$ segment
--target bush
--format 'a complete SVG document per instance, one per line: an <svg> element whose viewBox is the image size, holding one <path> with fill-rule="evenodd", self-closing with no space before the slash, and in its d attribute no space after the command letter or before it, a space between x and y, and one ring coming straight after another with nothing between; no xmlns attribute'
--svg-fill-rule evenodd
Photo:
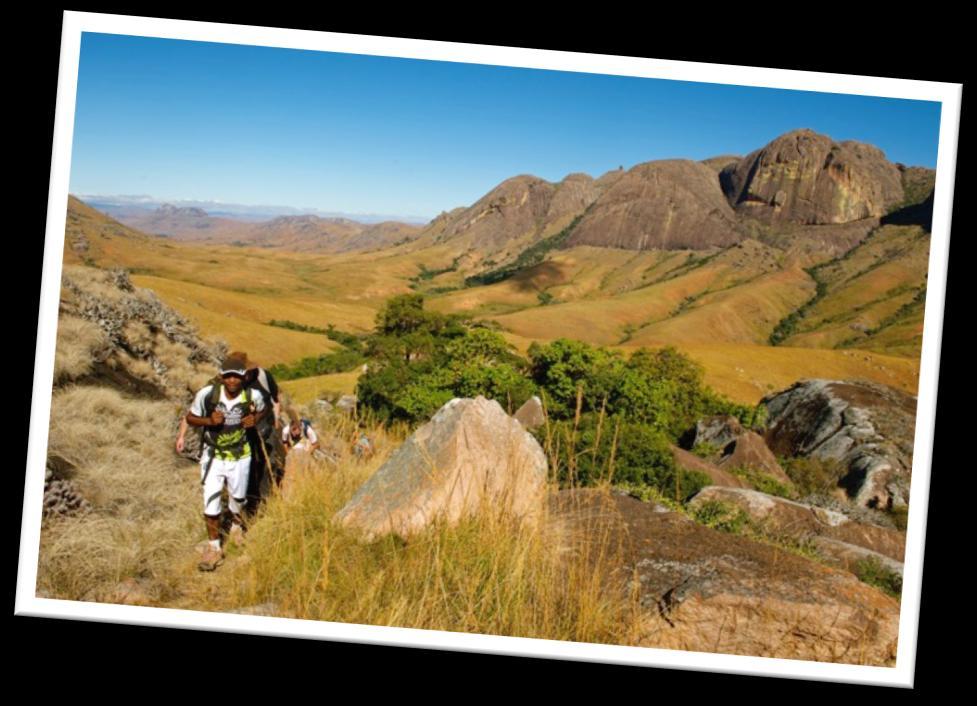
<svg viewBox="0 0 977 706"><path fill-rule="evenodd" d="M377 318L377 331L368 341L367 350L372 359L368 372L360 378L356 392L362 404L374 410L385 420L401 420L414 424L424 422L444 403L455 397L474 397L480 395L497 401L510 412L535 393L535 387L525 373L526 362L515 354L500 333L487 328L473 327L460 318L424 311L422 295L408 295L392 299Z"/></svg>
<svg viewBox="0 0 977 706"><path fill-rule="evenodd" d="M650 425L631 421L621 417L608 417L590 413L582 416L576 426L570 421L555 422L548 431L538 432L549 449L560 482L564 485L595 485L604 481L631 487L647 486L655 489L664 495L681 501L693 495L710 482L704 474L677 468L673 459L670 440L664 433Z"/></svg>
<svg viewBox="0 0 977 706"><path fill-rule="evenodd" d="M604 404L608 414L621 415L632 421L648 424L676 439L700 417L715 414L730 414L744 420L750 419L754 409L725 399L703 385L703 371L701 366L674 348L667 347L654 351L640 348L626 361L620 353L600 348L578 341L560 339L544 345L534 343L529 349L532 379L546 394L550 415L557 419L570 419L576 412L578 394L581 399L581 413L595 412Z"/></svg>

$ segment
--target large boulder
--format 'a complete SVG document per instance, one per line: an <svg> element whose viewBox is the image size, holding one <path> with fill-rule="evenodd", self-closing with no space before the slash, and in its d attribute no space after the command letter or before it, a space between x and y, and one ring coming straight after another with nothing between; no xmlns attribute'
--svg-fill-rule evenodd
<svg viewBox="0 0 977 706"><path fill-rule="evenodd" d="M625 538L622 570L608 578L610 589L637 590L642 611L642 629L636 640L639 646L768 657L891 666L895 664L899 615L898 602L847 572L814 562L776 547L704 527L680 515L632 498L586 490L562 491L553 501L554 540L562 550L572 551L584 537L599 535L595 528L606 527Z"/></svg>
<svg viewBox="0 0 977 706"><path fill-rule="evenodd" d="M859 506L885 509L908 504L916 410L916 398L894 388L866 381L835 381L814 379L799 382L789 389L761 400L769 412L765 442L777 455L810 457L839 462L846 471L840 483Z"/></svg>
<svg viewBox="0 0 977 706"><path fill-rule="evenodd" d="M901 173L896 165L888 161L882 151L871 145L850 141L836 143L831 138L808 129L801 129L784 134L764 147L725 167L720 174L720 182L729 202L739 213L769 222L785 222L805 224L840 224L881 216L904 199Z"/></svg>
<svg viewBox="0 0 977 706"><path fill-rule="evenodd" d="M738 468L747 468L770 477L789 488L793 483L781 467L773 453L769 449L761 436L750 430L741 434L724 448L724 454L717 464L719 468L727 469Z"/></svg>
<svg viewBox="0 0 977 706"><path fill-rule="evenodd" d="M534 429L545 424L546 418L540 398L537 396L533 396L522 405L513 416L518 421L527 429Z"/></svg>
<svg viewBox="0 0 977 706"><path fill-rule="evenodd" d="M738 419L728 415L715 415L697 421L695 428L687 435L688 445L693 448L697 446L708 444L720 450L724 449L745 431Z"/></svg>
<svg viewBox="0 0 977 706"><path fill-rule="evenodd" d="M454 399L444 405L428 423L417 429L335 516L342 525L360 529L369 540L391 532L405 538L422 530L438 519L453 523L486 508L506 512L516 518L537 518L546 484L547 462L543 450L532 436L496 402L480 396L474 399Z"/></svg>
<svg viewBox="0 0 977 706"><path fill-rule="evenodd" d="M825 537L861 547L886 556L898 562L903 562L905 551L905 534L897 530L853 521L846 515L836 511L792 501L753 490L710 486L701 490L690 502L691 507L697 507L706 502L715 501L729 504L741 509L758 525L766 531L805 540L817 537Z"/></svg>

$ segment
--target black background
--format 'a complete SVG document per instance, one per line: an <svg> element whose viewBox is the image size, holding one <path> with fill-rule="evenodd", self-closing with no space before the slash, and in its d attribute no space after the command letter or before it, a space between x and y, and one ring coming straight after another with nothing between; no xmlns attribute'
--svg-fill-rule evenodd
<svg viewBox="0 0 977 706"><path fill-rule="evenodd" d="M7 113L16 125L7 131L7 171L17 179L7 190L8 205L24 222L4 240L19 259L6 275L8 311L20 312L14 349L19 356L7 360L8 381L18 382L11 394L9 436L23 441L9 468L7 646L13 647L14 675L31 666L46 670L38 697L56 690L81 695L143 698L164 692L191 699L258 698L258 691L281 695L306 692L317 700L374 698L380 695L429 698L507 698L516 694L553 700L593 690L601 699L613 699L627 691L654 702L673 690L698 701L704 689L722 694L809 694L817 699L851 692L857 697L932 696L964 671L970 598L963 572L969 568L969 539L960 522L970 501L957 488L968 480L955 456L971 455L961 441L962 419L952 407L963 379L961 321L973 300L959 280L969 263L970 249L962 212L970 195L964 180L969 162L965 62L969 40L960 18L914 16L903 6L881 12L851 9L689 8L684 17L667 14L658 6L549 6L455 5L429 13L408 4L391 11L372 4L359 11L324 6L314 14L273 7L181 9L171 4L134 10L118 3L90 3L56 7L32 6L25 17L8 22ZM64 9L463 42L964 83L951 255L957 280L949 279L946 301L939 396L921 608L915 692L868 693L870 687L547 660L517 658L20 617L12 617L22 501L21 459L26 459L35 333L51 154L62 14ZM13 160L9 153L25 148L23 156Z"/></svg>

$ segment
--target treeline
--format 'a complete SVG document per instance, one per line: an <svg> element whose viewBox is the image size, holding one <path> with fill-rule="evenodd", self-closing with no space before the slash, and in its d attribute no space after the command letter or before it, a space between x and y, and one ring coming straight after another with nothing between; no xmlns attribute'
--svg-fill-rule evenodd
<svg viewBox="0 0 977 706"><path fill-rule="evenodd" d="M376 329L366 342L367 372L358 379L357 394L360 406L372 409L382 420L421 424L451 398L482 396L495 400L511 413L535 394L543 400L549 424L533 433L557 461L560 480L588 485L607 477L615 482L651 486L681 500L709 483L704 474L677 470L670 448L701 417L716 414L732 414L748 426L755 418L755 409L725 399L704 384L702 367L670 346L656 351L641 349L630 355L565 339L530 346L527 357L520 356L499 332L460 317L424 310L424 296L415 294L392 298L377 316Z"/></svg>
<svg viewBox="0 0 977 706"><path fill-rule="evenodd" d="M289 380L320 375L348 372L363 364L366 360L364 342L364 337L336 329L331 323L324 330L287 321L281 322L272 321L269 325L281 325L285 328L323 334L343 347L340 350L306 358L290 364L277 364L268 368L275 378L281 380Z"/></svg>

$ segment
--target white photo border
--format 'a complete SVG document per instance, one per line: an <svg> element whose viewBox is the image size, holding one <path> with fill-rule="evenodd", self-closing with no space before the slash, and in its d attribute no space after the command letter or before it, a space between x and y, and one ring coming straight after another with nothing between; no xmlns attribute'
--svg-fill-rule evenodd
<svg viewBox="0 0 977 706"><path fill-rule="evenodd" d="M155 626L403 646L765 676L909 687L913 684L923 563L923 552L932 457L962 85L949 83L617 56L190 21L72 12L64 14L36 347L15 614ZM941 103L938 153L912 472L914 502L910 502L896 666L890 668L472 634L80 602L38 598L35 594L39 549L45 462L47 448L67 201L81 37L83 32L90 32L495 65L932 101Z"/></svg>

